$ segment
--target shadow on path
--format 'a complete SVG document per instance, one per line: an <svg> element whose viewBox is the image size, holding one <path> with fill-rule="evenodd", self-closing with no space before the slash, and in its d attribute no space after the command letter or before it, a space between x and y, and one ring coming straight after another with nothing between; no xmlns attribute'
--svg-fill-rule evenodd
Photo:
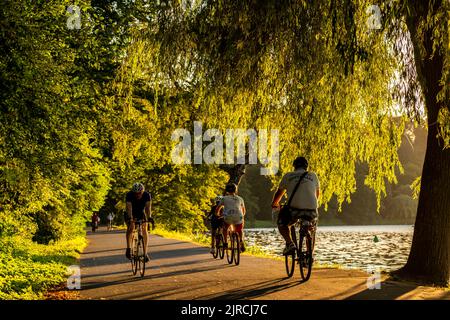
<svg viewBox="0 0 450 320"><path fill-rule="evenodd" d="M293 287L301 285L303 282L294 280L287 278L283 278L281 279L277 279L265 281L258 283L242 287L238 289L231 291L227 291L223 293L219 293L200 297L199 299L224 300L231 300L246 299L255 298L287 289Z"/></svg>
<svg viewBox="0 0 450 320"><path fill-rule="evenodd" d="M418 285L410 283L403 283L386 280L380 283L380 289L372 288L374 289L366 289L353 295L346 298L346 300L393 300L397 299L410 292L416 289Z"/></svg>

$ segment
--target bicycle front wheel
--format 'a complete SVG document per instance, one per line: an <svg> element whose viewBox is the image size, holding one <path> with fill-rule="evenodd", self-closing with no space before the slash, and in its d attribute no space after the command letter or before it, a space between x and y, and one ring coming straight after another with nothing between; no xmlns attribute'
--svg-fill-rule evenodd
<svg viewBox="0 0 450 320"><path fill-rule="evenodd" d="M145 264L146 264L145 260L144 241L142 237L139 238L138 247L138 253L139 269L141 277L143 277L145 273Z"/></svg>
<svg viewBox="0 0 450 320"><path fill-rule="evenodd" d="M218 251L219 257L220 259L224 259L225 254L224 241L223 234L221 234L219 235L219 239L218 244L219 242Z"/></svg>
<svg viewBox="0 0 450 320"><path fill-rule="evenodd" d="M232 235L233 241L232 240L233 246L233 258L235 265L239 265L240 261L240 243L238 234L234 232Z"/></svg>
<svg viewBox="0 0 450 320"><path fill-rule="evenodd" d="M312 269L312 244L311 237L309 234L303 235L305 234L301 234L300 237L300 248L299 253L300 251L299 261L300 271L302 279L306 282L310 277Z"/></svg>
<svg viewBox="0 0 450 320"><path fill-rule="evenodd" d="M293 276L295 267L296 257L296 251L295 251L290 255L285 255L285 264L287 275L289 278ZM295 227L293 226L290 227L291 237L293 242L297 247L297 240L296 238Z"/></svg>

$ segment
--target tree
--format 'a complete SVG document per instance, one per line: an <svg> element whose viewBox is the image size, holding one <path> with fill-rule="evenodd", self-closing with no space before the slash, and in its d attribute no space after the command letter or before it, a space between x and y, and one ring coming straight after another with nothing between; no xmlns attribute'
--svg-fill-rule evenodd
<svg viewBox="0 0 450 320"><path fill-rule="evenodd" d="M450 7L448 1L409 1L405 10L406 22L411 38L414 49L414 56L415 66L424 97L427 116L428 131L427 146L422 174L418 207L411 250L407 263L400 271L400 275L415 278L442 285L448 285L450 278L450 150L448 138L442 130L448 129L450 123L449 112L449 70L450 48L448 27Z"/></svg>
<svg viewBox="0 0 450 320"><path fill-rule="evenodd" d="M148 40L160 42L160 68L170 74L175 83L188 83L186 88L193 93L194 100L202 101L198 108L208 124L222 128L253 125L259 128L275 128L282 124L280 141L282 172L289 169L291 159L300 153L306 155L323 181L323 203L327 202L336 194L339 204L348 199L355 188L355 165L359 162L367 162L369 170L365 183L376 191L379 206L381 197L385 192L385 180L396 183L395 170L402 170L397 154L407 115L420 119L424 116L420 109L420 96L422 92L429 127L427 155L425 159L415 234L410 258L403 272L443 285L448 282L450 265L449 258L450 229L449 224L450 201L446 195L449 191L449 128L448 89L443 87L448 81L448 1L396 1L380 4L381 24L372 29L368 22L367 10L373 4L369 1L315 1L311 3L300 1L198 1L189 6L171 0L158 13L158 31L146 34ZM399 105L404 107L402 121L394 120L399 113ZM215 114L221 114L220 119L213 119Z"/></svg>

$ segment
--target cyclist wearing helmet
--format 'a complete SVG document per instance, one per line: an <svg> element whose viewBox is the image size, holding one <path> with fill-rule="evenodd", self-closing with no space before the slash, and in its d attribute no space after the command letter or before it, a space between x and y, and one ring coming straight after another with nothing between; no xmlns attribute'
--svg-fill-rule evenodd
<svg viewBox="0 0 450 320"><path fill-rule="evenodd" d="M139 183L134 183L131 191L127 193L126 198L127 224L127 229L126 238L127 242L126 257L131 260L131 238L135 227L134 220L144 220L143 224L141 225L143 230L142 230L144 241L144 253L147 261L148 261L147 250L148 233L147 232L147 221L151 221L153 224L153 220L151 217L151 196L149 192L145 191L143 184Z"/></svg>
<svg viewBox="0 0 450 320"><path fill-rule="evenodd" d="M227 249L227 231L230 225L234 225L235 229L238 233L240 237L241 252L245 252L245 248L243 240L243 232L244 218L246 211L244 202L243 198L237 195L237 184L231 183L226 186L225 190L226 194L219 203L216 209L216 215L219 216L220 210L223 209L223 213L224 223L223 233L225 241L224 245Z"/></svg>
<svg viewBox="0 0 450 320"><path fill-rule="evenodd" d="M217 230L221 227L223 223L223 219L219 218L215 213L217 207L221 201L223 197L218 195L215 199L211 199L212 201L211 209L208 215L208 219L210 220L211 224L211 248L210 253L214 253L215 242L214 240L217 233Z"/></svg>
<svg viewBox="0 0 450 320"><path fill-rule="evenodd" d="M318 218L318 199L320 195L320 184L317 175L313 172L307 172L308 164L307 160L303 157L298 157L294 160L293 165L295 170L284 175L274 196L272 203L272 208L280 208L279 203L285 192L290 198L299 180L303 177L291 201L289 211L280 211L277 223L280 232L286 242L286 246L282 253L285 255L291 254L295 250L295 246L291 238L290 227L293 224L300 218L306 219L315 223ZM281 212L288 213L282 215Z"/></svg>

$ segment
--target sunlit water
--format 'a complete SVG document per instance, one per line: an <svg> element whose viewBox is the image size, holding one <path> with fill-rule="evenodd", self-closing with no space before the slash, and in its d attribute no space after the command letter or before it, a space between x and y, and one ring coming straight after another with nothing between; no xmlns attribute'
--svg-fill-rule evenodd
<svg viewBox="0 0 450 320"><path fill-rule="evenodd" d="M355 268L367 270L374 270L378 269L388 271L397 269L405 264L407 259L411 244L413 232L413 227L409 225L391 225L387 226L319 226L317 230L315 252L315 261L321 264L338 264L345 268ZM270 255L280 256L281 252L284 247L284 241L277 229L267 228L262 229L246 229L245 234L248 245L256 245ZM378 242L374 241L376 235Z"/></svg>

